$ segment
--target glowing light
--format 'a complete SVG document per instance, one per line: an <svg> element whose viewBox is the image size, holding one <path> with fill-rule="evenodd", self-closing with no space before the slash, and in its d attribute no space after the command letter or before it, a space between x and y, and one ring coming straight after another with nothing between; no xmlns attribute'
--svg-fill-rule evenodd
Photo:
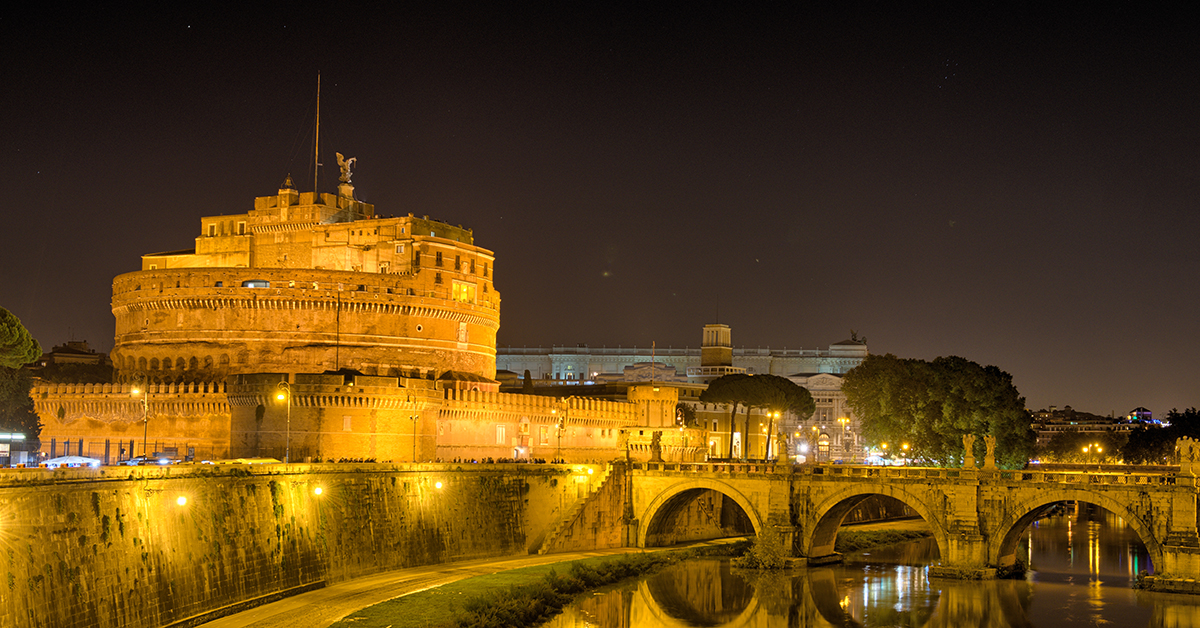
<svg viewBox="0 0 1200 628"><path fill-rule="evenodd" d="M186 497L181 495L177 497L176 501L177 505L181 506L185 506L187 503L187 499Z"/></svg>
<svg viewBox="0 0 1200 628"><path fill-rule="evenodd" d="M323 491L322 487L317 486L319 487L314 488L314 494L318 496L322 495Z"/></svg>
<svg viewBox="0 0 1200 628"><path fill-rule="evenodd" d="M594 474L594 469L590 468L588 468L587 473L590 475Z"/></svg>
<svg viewBox="0 0 1200 628"><path fill-rule="evenodd" d="M277 395L277 400L282 401L286 400L286 396L284 392L279 392Z"/></svg>
<svg viewBox="0 0 1200 628"><path fill-rule="evenodd" d="M441 481L437 481L435 484L435 488L440 490L443 486L443 484Z"/></svg>

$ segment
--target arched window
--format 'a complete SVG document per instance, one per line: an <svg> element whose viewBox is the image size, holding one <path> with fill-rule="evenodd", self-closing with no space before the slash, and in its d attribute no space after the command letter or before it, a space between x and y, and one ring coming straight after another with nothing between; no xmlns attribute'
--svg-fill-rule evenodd
<svg viewBox="0 0 1200 628"><path fill-rule="evenodd" d="M189 359L188 365L188 370L198 370L198 359L194 356Z"/></svg>

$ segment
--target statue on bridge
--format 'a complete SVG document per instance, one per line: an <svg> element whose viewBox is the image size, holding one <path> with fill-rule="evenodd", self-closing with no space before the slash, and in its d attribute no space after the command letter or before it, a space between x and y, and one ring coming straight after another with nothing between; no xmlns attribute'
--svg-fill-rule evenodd
<svg viewBox="0 0 1200 628"><path fill-rule="evenodd" d="M964 455L963 468L975 469L976 463L973 452L974 443L976 438L975 434L964 434L962 438L964 447Z"/></svg>
<svg viewBox="0 0 1200 628"><path fill-rule="evenodd" d="M775 438L776 440L776 455L775 460L778 462L785 462L789 459L788 450L788 443L786 435L780 432L776 434Z"/></svg>
<svg viewBox="0 0 1200 628"><path fill-rule="evenodd" d="M662 446L661 441L662 435L662 431L654 431L652 434L650 447L651 453L650 462L664 462L662 455Z"/></svg>
<svg viewBox="0 0 1200 628"><path fill-rule="evenodd" d="M986 448L985 459L983 469L996 470L995 451L996 439L994 435L984 435L984 439Z"/></svg>
<svg viewBox="0 0 1200 628"><path fill-rule="evenodd" d="M1184 437L1176 440L1176 445L1175 449L1178 457L1180 468L1180 475L1189 475L1194 477L1196 473L1194 466L1200 454L1200 442L1189 437Z"/></svg>

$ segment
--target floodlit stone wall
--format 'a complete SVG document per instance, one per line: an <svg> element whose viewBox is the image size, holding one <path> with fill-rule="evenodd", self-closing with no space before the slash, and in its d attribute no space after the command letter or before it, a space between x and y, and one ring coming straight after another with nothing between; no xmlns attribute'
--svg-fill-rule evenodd
<svg viewBox="0 0 1200 628"><path fill-rule="evenodd" d="M31 389L35 409L43 423L41 451L50 454L53 445L54 455L83 455L107 462L143 454L143 439L151 452L175 451L182 458L190 449L198 459L226 458L229 454L230 430L230 408L224 383L189 383L185 384L152 384L148 385L148 422L143 423L142 388L135 394L131 384L43 384ZM121 457L122 446L126 451Z"/></svg>
<svg viewBox="0 0 1200 628"><path fill-rule="evenodd" d="M163 626L256 598L322 586L379 571L465 559L525 553L532 539L541 537L588 489L586 467L540 465L425 465L376 465L206 466L85 470L21 470L0 472L0 625L33 628L135 628Z"/></svg>

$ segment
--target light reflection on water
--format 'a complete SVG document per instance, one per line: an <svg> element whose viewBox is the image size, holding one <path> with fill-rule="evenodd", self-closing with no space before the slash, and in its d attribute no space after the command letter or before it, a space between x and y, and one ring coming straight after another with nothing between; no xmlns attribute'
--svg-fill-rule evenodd
<svg viewBox="0 0 1200 628"><path fill-rule="evenodd" d="M702 559L676 565L648 577L587 596L546 625L552 628L758 627L876 627L889 626L955 628L963 626L1068 628L1090 626L1175 628L1200 627L1200 597L1152 593L1130 588L1137 570L1149 568L1146 552L1134 533L1110 512L1074 514L1046 518L1031 527L1020 553L1033 567L1024 579L973 582L927 578L927 566L937 561L937 545L930 539L849 555L844 564L763 575L730 568L728 560Z"/></svg>

